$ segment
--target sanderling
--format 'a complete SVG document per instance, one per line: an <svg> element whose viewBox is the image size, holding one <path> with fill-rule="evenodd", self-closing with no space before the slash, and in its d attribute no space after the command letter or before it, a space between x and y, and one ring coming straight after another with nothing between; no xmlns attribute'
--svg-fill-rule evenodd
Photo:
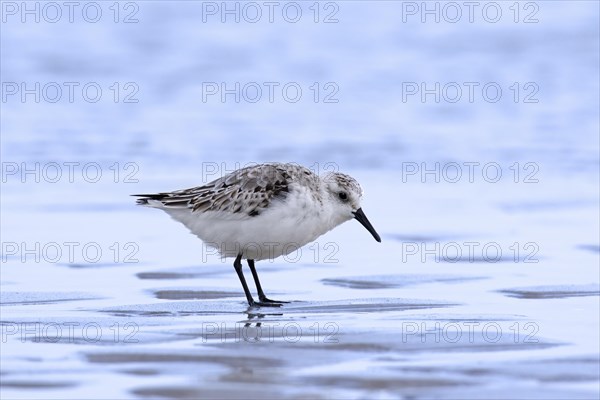
<svg viewBox="0 0 600 400"><path fill-rule="evenodd" d="M284 301L269 300L264 294L253 261L270 259L289 254L350 219L356 219L381 243L380 237L363 212L360 204L363 192L357 181L348 175L330 172L320 176L306 168L295 164L269 163L242 168L202 186L177 191L154 194L138 194L137 204L162 209L174 219L180 222L209 246L217 249L222 257L235 257L234 266L250 306L281 306ZM242 272L242 258L247 259L258 293L259 301L254 301Z"/></svg>

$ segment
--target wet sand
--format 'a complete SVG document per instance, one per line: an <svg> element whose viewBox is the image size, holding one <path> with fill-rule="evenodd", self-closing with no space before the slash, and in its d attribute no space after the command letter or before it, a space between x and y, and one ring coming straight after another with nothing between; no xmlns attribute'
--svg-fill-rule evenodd
<svg viewBox="0 0 600 400"><path fill-rule="evenodd" d="M478 288L491 277L456 274L403 273L398 275L332 276L329 268L313 276L309 295L276 293L286 299L301 298L279 308L249 309L237 288L235 276L225 265L215 265L223 269L222 276L209 267L204 275L202 266L188 268L187 276L139 266L128 268L96 268L95 272L136 286L131 294L119 294L108 287L96 287L91 292L20 292L22 274L15 268L3 269L12 282L2 294L2 386L3 398L92 398L95 390L109 380L111 388L101 397L130 398L364 398L479 398L484 391L489 398L594 398L598 393L598 353L572 334L579 329L575 325L561 333L543 314L535 318L536 302L552 301L558 315L574 307L593 308L599 299L596 285L544 286L491 290ZM263 272L265 282L279 281L275 275L299 277L303 270L293 263L286 272L274 267ZM502 313L487 312L473 300L479 295L485 301L504 305ZM335 286L340 298L317 301L308 298L327 293L327 289ZM72 284L86 275L67 272ZM29 269L50 272L48 266L34 265ZM580 351L564 351L574 346Z"/></svg>

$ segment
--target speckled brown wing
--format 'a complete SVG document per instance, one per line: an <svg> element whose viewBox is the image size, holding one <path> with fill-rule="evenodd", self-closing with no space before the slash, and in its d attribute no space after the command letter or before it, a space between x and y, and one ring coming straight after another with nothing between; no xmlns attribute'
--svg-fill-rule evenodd
<svg viewBox="0 0 600 400"><path fill-rule="evenodd" d="M269 206L273 200L285 198L289 192L289 186L291 182L291 177L287 169L283 166L273 164L263 164L250 167L243 168L202 186L166 193L161 193L154 195L148 195L138 201L158 200L167 208L189 208L194 212L228 212L234 214L246 215L250 217L257 216Z"/></svg>

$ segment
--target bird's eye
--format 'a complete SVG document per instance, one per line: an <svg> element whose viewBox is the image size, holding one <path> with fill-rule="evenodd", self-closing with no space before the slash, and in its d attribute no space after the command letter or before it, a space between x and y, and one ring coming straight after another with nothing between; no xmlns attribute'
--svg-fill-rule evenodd
<svg viewBox="0 0 600 400"><path fill-rule="evenodd" d="M347 193L345 192L339 192L338 195L341 200L347 200Z"/></svg>

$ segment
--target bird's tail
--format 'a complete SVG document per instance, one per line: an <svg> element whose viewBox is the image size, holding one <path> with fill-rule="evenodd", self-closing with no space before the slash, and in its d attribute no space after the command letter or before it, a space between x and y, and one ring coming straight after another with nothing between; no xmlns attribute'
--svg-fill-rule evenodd
<svg viewBox="0 0 600 400"><path fill-rule="evenodd" d="M159 208L165 206L161 200L165 198L165 194L160 193L158 194L133 194L130 196L139 197L136 201L136 204L139 205Z"/></svg>

